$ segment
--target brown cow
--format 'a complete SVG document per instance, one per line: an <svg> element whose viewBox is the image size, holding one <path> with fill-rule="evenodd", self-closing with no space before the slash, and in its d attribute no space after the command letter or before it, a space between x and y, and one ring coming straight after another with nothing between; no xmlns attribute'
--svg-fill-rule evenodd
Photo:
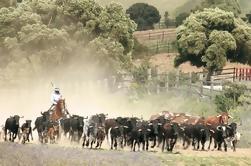
<svg viewBox="0 0 251 166"><path fill-rule="evenodd" d="M222 112L222 113L216 116L210 116L205 119L205 124L208 126L216 126L222 124L228 124L228 119L231 118L233 118L226 112Z"/></svg>

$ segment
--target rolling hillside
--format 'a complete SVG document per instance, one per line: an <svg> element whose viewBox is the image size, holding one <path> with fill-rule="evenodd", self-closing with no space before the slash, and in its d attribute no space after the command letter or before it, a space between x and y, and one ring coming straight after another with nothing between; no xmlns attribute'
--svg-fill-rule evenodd
<svg viewBox="0 0 251 166"><path fill-rule="evenodd" d="M126 0L128 1L120 0L96 0L96 2L97 2L104 6L112 2L120 3L123 6L125 10L130 6L135 3L143 2L146 3L150 4L154 6L159 10L162 15L165 11L169 11L170 15L173 16L174 16L179 13L183 12L187 12L189 11L198 5L199 5L202 0ZM239 0L240 2L241 8L243 13L246 13L251 11L251 0Z"/></svg>
<svg viewBox="0 0 251 166"><path fill-rule="evenodd" d="M112 1L118 3L119 3L126 9L130 6L135 3L142 2L150 4L156 7L160 12L162 15L165 11L169 11L169 13L173 13L174 10L178 7L184 4L184 3L189 0L126 0L128 1L122 0L95 0L102 5L105 5L111 3Z"/></svg>

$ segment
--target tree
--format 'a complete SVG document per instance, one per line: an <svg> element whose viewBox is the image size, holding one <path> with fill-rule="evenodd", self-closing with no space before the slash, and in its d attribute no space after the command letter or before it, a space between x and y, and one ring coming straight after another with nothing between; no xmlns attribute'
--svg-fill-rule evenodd
<svg viewBox="0 0 251 166"><path fill-rule="evenodd" d="M243 96L247 87L244 85L233 83L228 82L224 84L223 93L219 95L216 95L215 100L214 100L217 107L217 110L220 112L227 112L231 109L235 109L237 106L241 104L241 96Z"/></svg>
<svg viewBox="0 0 251 166"><path fill-rule="evenodd" d="M175 21L176 19L176 27L180 26L183 22L190 14L185 12L182 12L184 13L180 13L177 17L176 15Z"/></svg>
<svg viewBox="0 0 251 166"><path fill-rule="evenodd" d="M204 8L215 8L217 7L221 9L226 11L230 11L232 12L236 15L240 15L241 13L241 6L240 8L239 0L226 0L228 1L224 0L203 0L201 4L201 8L203 9Z"/></svg>
<svg viewBox="0 0 251 166"><path fill-rule="evenodd" d="M136 3L134 4L126 10L126 13L129 14L130 18L135 21L136 24L138 25L137 30L145 30L152 29L154 28L154 24L159 22L161 17L159 13L159 12L156 7L149 5L145 3Z"/></svg>
<svg viewBox="0 0 251 166"><path fill-rule="evenodd" d="M22 65L27 67L28 73L37 72L36 75L47 71L49 67L50 74L62 68L67 68L67 66L73 66L69 63L73 62L79 66L81 71L89 71L98 68L102 72L102 76L109 74L127 70L131 64L131 53L134 46L134 42L133 33L136 29L136 25L123 10L119 4L112 3L103 8L93 0L58 0L54 1L48 0L38 0L34 1L24 0L15 8L12 7L0 9L0 41L1 59L0 66L2 73L9 72L18 73L19 67L18 63L22 61ZM18 79L15 74L7 74L8 78L12 76L16 79ZM24 78L29 76L25 74ZM77 63L73 61L77 59Z"/></svg>
<svg viewBox="0 0 251 166"><path fill-rule="evenodd" d="M180 55L176 57L175 62L176 67L185 62L190 61L192 65L199 67L205 67L209 72L209 77L213 71L222 69L225 65L227 61L246 63L251 64L251 57L250 53L251 43L251 28L244 22L239 18L235 18L234 13L224 11L218 8L213 9L205 9L201 11L196 12L190 15L182 25L178 28L177 33L177 40L178 48Z"/></svg>

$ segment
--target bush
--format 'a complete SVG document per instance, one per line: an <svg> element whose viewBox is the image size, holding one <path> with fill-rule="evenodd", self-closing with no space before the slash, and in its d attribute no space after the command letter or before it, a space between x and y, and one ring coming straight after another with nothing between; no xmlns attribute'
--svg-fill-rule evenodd
<svg viewBox="0 0 251 166"><path fill-rule="evenodd" d="M135 38L134 39L134 45L132 53L132 58L135 59L142 58L149 54L149 52L148 47L142 44Z"/></svg>

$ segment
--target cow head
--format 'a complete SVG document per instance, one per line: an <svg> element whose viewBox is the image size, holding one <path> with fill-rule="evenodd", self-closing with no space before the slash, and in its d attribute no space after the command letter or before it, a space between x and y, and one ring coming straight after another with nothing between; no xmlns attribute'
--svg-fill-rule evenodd
<svg viewBox="0 0 251 166"><path fill-rule="evenodd" d="M27 127L30 128L31 126L31 124L32 120L26 120Z"/></svg>
<svg viewBox="0 0 251 166"><path fill-rule="evenodd" d="M219 123L222 124L228 124L228 120L231 118L233 118L226 112L222 112L221 114L217 115L217 118L219 118Z"/></svg>
<svg viewBox="0 0 251 166"><path fill-rule="evenodd" d="M233 137L234 137L237 132L237 124L235 123L231 123L231 124L226 126L226 128L228 136Z"/></svg>
<svg viewBox="0 0 251 166"><path fill-rule="evenodd" d="M19 122L20 118L23 118L23 116L19 117L21 116L16 115L15 114L13 118L14 120L16 125L19 126Z"/></svg>
<svg viewBox="0 0 251 166"><path fill-rule="evenodd" d="M80 116L78 118L79 127L84 127L84 117Z"/></svg>
<svg viewBox="0 0 251 166"><path fill-rule="evenodd" d="M105 124L105 120L108 114L104 114L103 113L96 115L98 119L98 122L99 126L104 126Z"/></svg>
<svg viewBox="0 0 251 166"><path fill-rule="evenodd" d="M228 137L227 136L226 126L222 125L220 125L216 127L217 130L220 135L224 138Z"/></svg>

